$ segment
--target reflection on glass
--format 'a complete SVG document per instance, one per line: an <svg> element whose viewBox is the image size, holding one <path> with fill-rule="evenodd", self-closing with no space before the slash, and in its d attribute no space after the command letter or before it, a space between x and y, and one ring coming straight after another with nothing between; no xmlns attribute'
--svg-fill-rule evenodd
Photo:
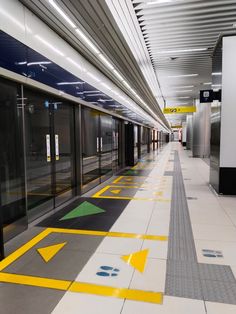
<svg viewBox="0 0 236 314"><path fill-rule="evenodd" d="M134 161L136 162L138 159L138 126L136 125L134 125Z"/></svg>
<svg viewBox="0 0 236 314"><path fill-rule="evenodd" d="M100 177L99 160L99 129L98 131L99 125L99 114L95 111L90 109L82 108L81 118L82 128L82 182L83 186L84 186Z"/></svg>
<svg viewBox="0 0 236 314"><path fill-rule="evenodd" d="M25 216L25 206L24 175L23 148L22 139L22 120L20 86L2 79L0 81L0 145L1 148L0 153L0 179L1 189L0 193L1 201L1 212L4 228L16 221Z"/></svg>
<svg viewBox="0 0 236 314"><path fill-rule="evenodd" d="M49 106L49 102L44 94L25 89L24 91L25 103L25 119L26 141L27 174L27 186L28 210L29 210L53 198L52 181L52 161L51 140L52 140L50 124Z"/></svg>
<svg viewBox="0 0 236 314"><path fill-rule="evenodd" d="M141 127L141 155L142 157L147 154L148 137L148 129L144 127Z"/></svg>
<svg viewBox="0 0 236 314"><path fill-rule="evenodd" d="M101 165L101 175L104 176L111 176L112 174L112 117L108 115L102 114L100 116L100 133L101 131L100 137Z"/></svg>

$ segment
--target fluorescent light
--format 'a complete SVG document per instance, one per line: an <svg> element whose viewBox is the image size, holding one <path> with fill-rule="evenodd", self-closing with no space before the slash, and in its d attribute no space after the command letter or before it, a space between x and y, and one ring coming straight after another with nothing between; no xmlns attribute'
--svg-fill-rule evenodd
<svg viewBox="0 0 236 314"><path fill-rule="evenodd" d="M102 93L98 93L96 94L86 94L87 97L91 97L104 96L104 94Z"/></svg>
<svg viewBox="0 0 236 314"><path fill-rule="evenodd" d="M35 39L36 38L45 45L55 52L61 56L65 56L64 55L61 51L56 48L51 44L44 39L38 35L35 35Z"/></svg>
<svg viewBox="0 0 236 314"><path fill-rule="evenodd" d="M49 0L49 2L54 8L67 22L72 28L76 28L76 26L72 21L63 11L54 1L55 0Z"/></svg>
<svg viewBox="0 0 236 314"><path fill-rule="evenodd" d="M119 80L123 81L124 80L122 76L120 75L118 71L114 69L113 71L115 75L116 75Z"/></svg>
<svg viewBox="0 0 236 314"><path fill-rule="evenodd" d="M195 86L193 85L190 85L186 86L175 86L175 88L193 88Z"/></svg>
<svg viewBox="0 0 236 314"><path fill-rule="evenodd" d="M83 93L98 93L100 91L97 90L93 90L95 91L83 91Z"/></svg>
<svg viewBox="0 0 236 314"><path fill-rule="evenodd" d="M221 87L223 85L219 84L213 84L212 87Z"/></svg>
<svg viewBox="0 0 236 314"><path fill-rule="evenodd" d="M212 82L207 82L205 83L203 84L205 85L212 85Z"/></svg>
<svg viewBox="0 0 236 314"><path fill-rule="evenodd" d="M56 84L58 85L82 85L86 83L84 82L78 81L76 82L60 82Z"/></svg>
<svg viewBox="0 0 236 314"><path fill-rule="evenodd" d="M99 51L89 38L79 29L78 28L75 30L78 34L89 47L97 54L101 53Z"/></svg>
<svg viewBox="0 0 236 314"><path fill-rule="evenodd" d="M86 70L82 67L76 62L72 59L68 57L66 59L75 66L81 71L83 72Z"/></svg>
<svg viewBox="0 0 236 314"><path fill-rule="evenodd" d="M145 4L150 5L152 5L166 3L170 3L174 1L177 2L175 1L180 1L178 0L158 0L154 1L149 1Z"/></svg>
<svg viewBox="0 0 236 314"><path fill-rule="evenodd" d="M91 73L89 72L86 73L93 79L98 82L102 81L101 80Z"/></svg>
<svg viewBox="0 0 236 314"><path fill-rule="evenodd" d="M128 83L127 81L123 80L123 84L129 89L131 89L131 87Z"/></svg>
<svg viewBox="0 0 236 314"><path fill-rule="evenodd" d="M221 76L222 74L222 72L213 72L212 75L217 76Z"/></svg>
<svg viewBox="0 0 236 314"><path fill-rule="evenodd" d="M200 74L184 74L182 75L171 75L166 77L170 78L174 78L189 77L195 77L199 75Z"/></svg>
<svg viewBox="0 0 236 314"><path fill-rule="evenodd" d="M112 99L107 100L105 99L100 99L102 98L98 99L98 101L105 102L115 101Z"/></svg>
<svg viewBox="0 0 236 314"><path fill-rule="evenodd" d="M27 61L23 61L21 62L17 62L14 64L19 65L23 65L27 64Z"/></svg>
<svg viewBox="0 0 236 314"><path fill-rule="evenodd" d="M113 66L107 59L103 54L99 54L99 57L106 66L112 70L114 70L114 67Z"/></svg>
<svg viewBox="0 0 236 314"><path fill-rule="evenodd" d="M184 92L182 93L188 92L192 92L194 90L178 90L180 91L175 91L173 92L179 93Z"/></svg>
<svg viewBox="0 0 236 314"><path fill-rule="evenodd" d="M209 48L190 48L192 49L187 49L171 50L164 50L158 51L155 53L160 54L175 53L179 53L192 52L205 51Z"/></svg>
<svg viewBox="0 0 236 314"><path fill-rule="evenodd" d="M37 62L33 62L27 63L27 66L36 65L44 65L47 64L45 65L50 64L53 62L47 61L41 61Z"/></svg>

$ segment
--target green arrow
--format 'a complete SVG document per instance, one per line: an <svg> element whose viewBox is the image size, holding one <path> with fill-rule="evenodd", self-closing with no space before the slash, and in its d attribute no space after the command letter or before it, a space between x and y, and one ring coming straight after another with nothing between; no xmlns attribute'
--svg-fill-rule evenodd
<svg viewBox="0 0 236 314"><path fill-rule="evenodd" d="M75 208L59 220L66 220L81 217L96 214L101 213L106 211L99 207L89 202L85 201L77 207Z"/></svg>

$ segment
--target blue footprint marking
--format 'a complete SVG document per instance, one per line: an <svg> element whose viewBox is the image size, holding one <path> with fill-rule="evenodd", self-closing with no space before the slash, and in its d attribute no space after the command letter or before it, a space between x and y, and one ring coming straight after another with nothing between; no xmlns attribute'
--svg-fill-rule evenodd
<svg viewBox="0 0 236 314"><path fill-rule="evenodd" d="M113 277L118 276L118 274L120 270L118 268L114 268L110 266L102 266L101 265L100 270L103 270L98 272L97 271L96 275L106 277Z"/></svg>

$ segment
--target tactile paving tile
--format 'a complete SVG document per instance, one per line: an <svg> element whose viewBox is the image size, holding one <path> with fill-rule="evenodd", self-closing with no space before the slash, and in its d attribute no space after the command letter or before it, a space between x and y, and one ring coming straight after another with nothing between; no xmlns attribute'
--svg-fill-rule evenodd
<svg viewBox="0 0 236 314"><path fill-rule="evenodd" d="M175 296L202 300L214 302L218 302L232 304L236 304L236 281L230 266L224 265L215 265L198 263L191 224L181 168L178 154L176 150L175 155L175 161L173 175L172 196L170 222L169 232L168 251L167 270L166 277L165 294L171 296Z"/></svg>
<svg viewBox="0 0 236 314"><path fill-rule="evenodd" d="M202 300L204 298L203 297L200 280L198 279L193 278L189 277L189 278L171 276L167 275L166 278L165 295L181 297L185 298L198 299Z"/></svg>
<svg viewBox="0 0 236 314"><path fill-rule="evenodd" d="M233 273L230 266L224 265L220 265L204 264L200 263L198 264L199 270L200 279L218 281L226 282L230 283L229 282L236 284L236 281Z"/></svg>
<svg viewBox="0 0 236 314"><path fill-rule="evenodd" d="M201 284L203 293L203 297L205 301L217 302L222 303L232 304L236 304L236 283L226 282L222 281L206 280L201 280Z"/></svg>

